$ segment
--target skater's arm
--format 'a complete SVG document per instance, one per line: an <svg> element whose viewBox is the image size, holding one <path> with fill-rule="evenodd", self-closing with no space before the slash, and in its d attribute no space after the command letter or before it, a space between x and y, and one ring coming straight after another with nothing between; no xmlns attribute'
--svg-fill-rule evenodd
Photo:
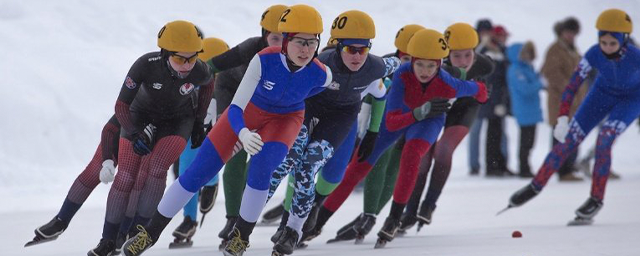
<svg viewBox="0 0 640 256"><path fill-rule="evenodd" d="M122 128L129 134L134 134L138 131L132 120L129 108L136 96L139 90L142 85L146 68L145 69L146 64L149 60L143 56L134 63L130 69L121 88L115 107L115 114Z"/></svg>
<svg viewBox="0 0 640 256"><path fill-rule="evenodd" d="M396 73L394 76L393 82L388 96L386 108L387 114L385 120L387 129L390 131L395 131L401 129L414 123L416 120L413 115L412 111L409 111L408 107L405 106L403 102L404 96L405 86L400 78L400 74Z"/></svg>
<svg viewBox="0 0 640 256"><path fill-rule="evenodd" d="M591 66L585 55L576 68L571 78L569 83L563 91L561 101L560 107L559 116L566 116L569 114L572 103L579 88L587 77L588 74L591 69Z"/></svg>
<svg viewBox="0 0 640 256"><path fill-rule="evenodd" d="M259 55L256 54L251 61L239 86L228 109L228 115L230 124L235 133L239 134L242 129L245 128L245 123L243 117L243 111L251 99L261 78L262 67Z"/></svg>
<svg viewBox="0 0 640 256"><path fill-rule="evenodd" d="M209 60L207 62L211 68L211 70L215 73L227 70L247 63L251 61L253 57L260 49L259 45L260 43L261 37L254 37L248 39L237 45L228 51Z"/></svg>
<svg viewBox="0 0 640 256"><path fill-rule="evenodd" d="M452 77L449 73L442 69L440 69L438 76L442 81L455 91L455 97L458 98L467 96L471 96L475 98L478 102L483 103L487 101L488 96L486 87L484 83L476 81L464 81L457 78Z"/></svg>

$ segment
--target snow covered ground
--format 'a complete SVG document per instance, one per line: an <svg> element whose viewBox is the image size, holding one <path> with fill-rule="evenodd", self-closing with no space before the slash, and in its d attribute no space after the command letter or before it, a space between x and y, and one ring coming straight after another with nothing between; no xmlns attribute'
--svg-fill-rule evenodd
<svg viewBox="0 0 640 256"><path fill-rule="evenodd" d="M132 62L142 54L157 49L155 40L158 29L169 20L186 19L198 24L208 36L221 37L232 46L251 36L259 35L258 19L264 9L276 1L189 1L182 4L166 0L123 1L37 0L16 1L0 0L0 86L0 134L4 135L0 141L0 203L0 237L1 255L80 255L96 245L100 237L108 186L99 185L63 236L55 242L25 249L21 246L33 236L33 229L49 220L56 212L73 180L90 159L98 142L101 128L113 112L114 102L124 77ZM564 223L573 217L573 211L588 197L589 183L559 184L554 179L543 193L528 205L496 217L494 213L504 207L510 194L528 181L519 179L499 180L467 176L467 142L463 142L454 157L453 171L434 217L434 223L419 233L392 242L384 250L373 250L374 235L370 235L362 246L348 243L325 245L338 228L355 217L361 210L362 197L356 194L331 220L322 236L312 242L310 247L295 255L395 255L405 254L428 255L638 255L640 236L640 178L637 145L639 130L634 124L618 141L613 151L613 168L624 177L608 184L605 205L594 226L567 228ZM324 17L325 28L324 39L328 38L330 22L338 13L351 9L360 9L370 14L376 22L377 34L372 52L380 55L393 51L393 38L397 30L405 24L416 23L442 31L450 24L459 21L475 24L477 19L488 17L496 24L503 24L511 34L510 42L533 40L541 56L554 38L551 28L556 21L572 14L582 22L582 32L577 41L577 47L583 51L596 42L595 19L602 10L613 7L625 9L634 21L640 21L640 2L623 0L605 1L513 1L503 0L481 1L343 1L305 1L315 6ZM145 255L217 255L217 234L224 223L223 195L196 237L194 249L169 251L170 232L182 219L175 218L160 242ZM270 227L258 227L252 237L252 245L246 255L268 255L271 246L268 239L275 230ZM550 129L540 124L532 163L538 167L548 150ZM518 129L511 118L507 123L510 140L511 167L516 167ZM523 239L512 239L510 233L515 230L523 231ZM585 143L584 150L594 144L593 133ZM384 210L374 231L378 230L388 210ZM281 1L286 5L301 1ZM636 25L635 36L640 31Z"/></svg>

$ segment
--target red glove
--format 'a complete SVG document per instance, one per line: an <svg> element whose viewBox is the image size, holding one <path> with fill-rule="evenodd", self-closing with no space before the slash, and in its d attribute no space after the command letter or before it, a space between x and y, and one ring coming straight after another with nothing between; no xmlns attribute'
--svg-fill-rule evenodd
<svg viewBox="0 0 640 256"><path fill-rule="evenodd" d="M475 94L475 98L479 103L483 104L487 102L488 98L488 94L486 85L482 82L476 82L478 86L478 91L476 95Z"/></svg>

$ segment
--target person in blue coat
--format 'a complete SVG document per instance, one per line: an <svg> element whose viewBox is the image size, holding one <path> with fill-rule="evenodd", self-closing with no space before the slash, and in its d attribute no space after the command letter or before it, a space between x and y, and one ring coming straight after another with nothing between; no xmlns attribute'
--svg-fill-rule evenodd
<svg viewBox="0 0 640 256"><path fill-rule="evenodd" d="M558 124L553 131L554 137L560 141L547 156L542 166L531 183L518 191L510 198L509 207L514 207L522 205L537 195L543 188L553 173L557 171L570 154L574 151L592 129L602 120L606 118L598 134L596 149L596 159L593 171L591 191L590 196L585 203L576 210L576 218L569 225L590 224L593 218L602 207L606 183L610 173L611 159L611 149L615 140L640 114L640 49L629 44L629 35L632 30L632 23L628 14L618 9L609 9L600 14L595 25L598 30L598 43L590 48L580 62L563 93L558 120ZM596 69L598 74L585 99L573 119L569 121L567 115L574 96L591 69Z"/></svg>
<svg viewBox="0 0 640 256"><path fill-rule="evenodd" d="M542 111L540 103L539 91L543 88L540 78L532 66L532 62L535 58L535 48L532 42L529 41L524 44L520 43L513 44L507 49L506 54L508 59L511 64L507 70L507 83L511 100L511 111L514 115L520 128L519 168L519 177L533 177L529 163L529 156L535 140L536 124L542 121Z"/></svg>

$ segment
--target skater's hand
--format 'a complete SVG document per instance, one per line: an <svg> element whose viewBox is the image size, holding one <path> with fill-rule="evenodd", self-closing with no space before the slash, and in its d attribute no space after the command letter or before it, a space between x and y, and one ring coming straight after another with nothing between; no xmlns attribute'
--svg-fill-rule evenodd
<svg viewBox="0 0 640 256"><path fill-rule="evenodd" d="M133 147L134 152L139 155L143 156L148 154L152 152L153 147L153 143L154 135L156 128L153 124L148 124L143 131L138 133L135 137Z"/></svg>
<svg viewBox="0 0 640 256"><path fill-rule="evenodd" d="M192 145L191 144L191 149L194 149L200 147L206 135L205 132L204 124L198 121L196 121L193 126L191 137L191 141Z"/></svg>
<svg viewBox="0 0 640 256"><path fill-rule="evenodd" d="M115 168L113 160L110 159L106 159L102 164L102 168L100 172L99 178L102 183L107 184L113 181L115 176Z"/></svg>
<svg viewBox="0 0 640 256"><path fill-rule="evenodd" d="M567 116L559 116L557 120L557 123L554 129L553 134L554 138L560 142L563 143L565 142L565 138L568 133L569 129L568 121L569 121Z"/></svg>
<svg viewBox="0 0 640 256"><path fill-rule="evenodd" d="M377 137L378 133L377 132L367 131L366 134L363 139L358 150L358 162L362 162L366 160L371 154L373 150Z"/></svg>
<svg viewBox="0 0 640 256"><path fill-rule="evenodd" d="M251 131L246 128L243 128L240 132L238 137L244 148L246 152L250 154L250 155L254 155L261 151L262 147L264 144L259 134Z"/></svg>
<svg viewBox="0 0 640 256"><path fill-rule="evenodd" d="M440 98L436 98L429 101L425 103L421 106L413 109L413 115L416 120L419 121L439 115L448 111L451 105L447 99Z"/></svg>

